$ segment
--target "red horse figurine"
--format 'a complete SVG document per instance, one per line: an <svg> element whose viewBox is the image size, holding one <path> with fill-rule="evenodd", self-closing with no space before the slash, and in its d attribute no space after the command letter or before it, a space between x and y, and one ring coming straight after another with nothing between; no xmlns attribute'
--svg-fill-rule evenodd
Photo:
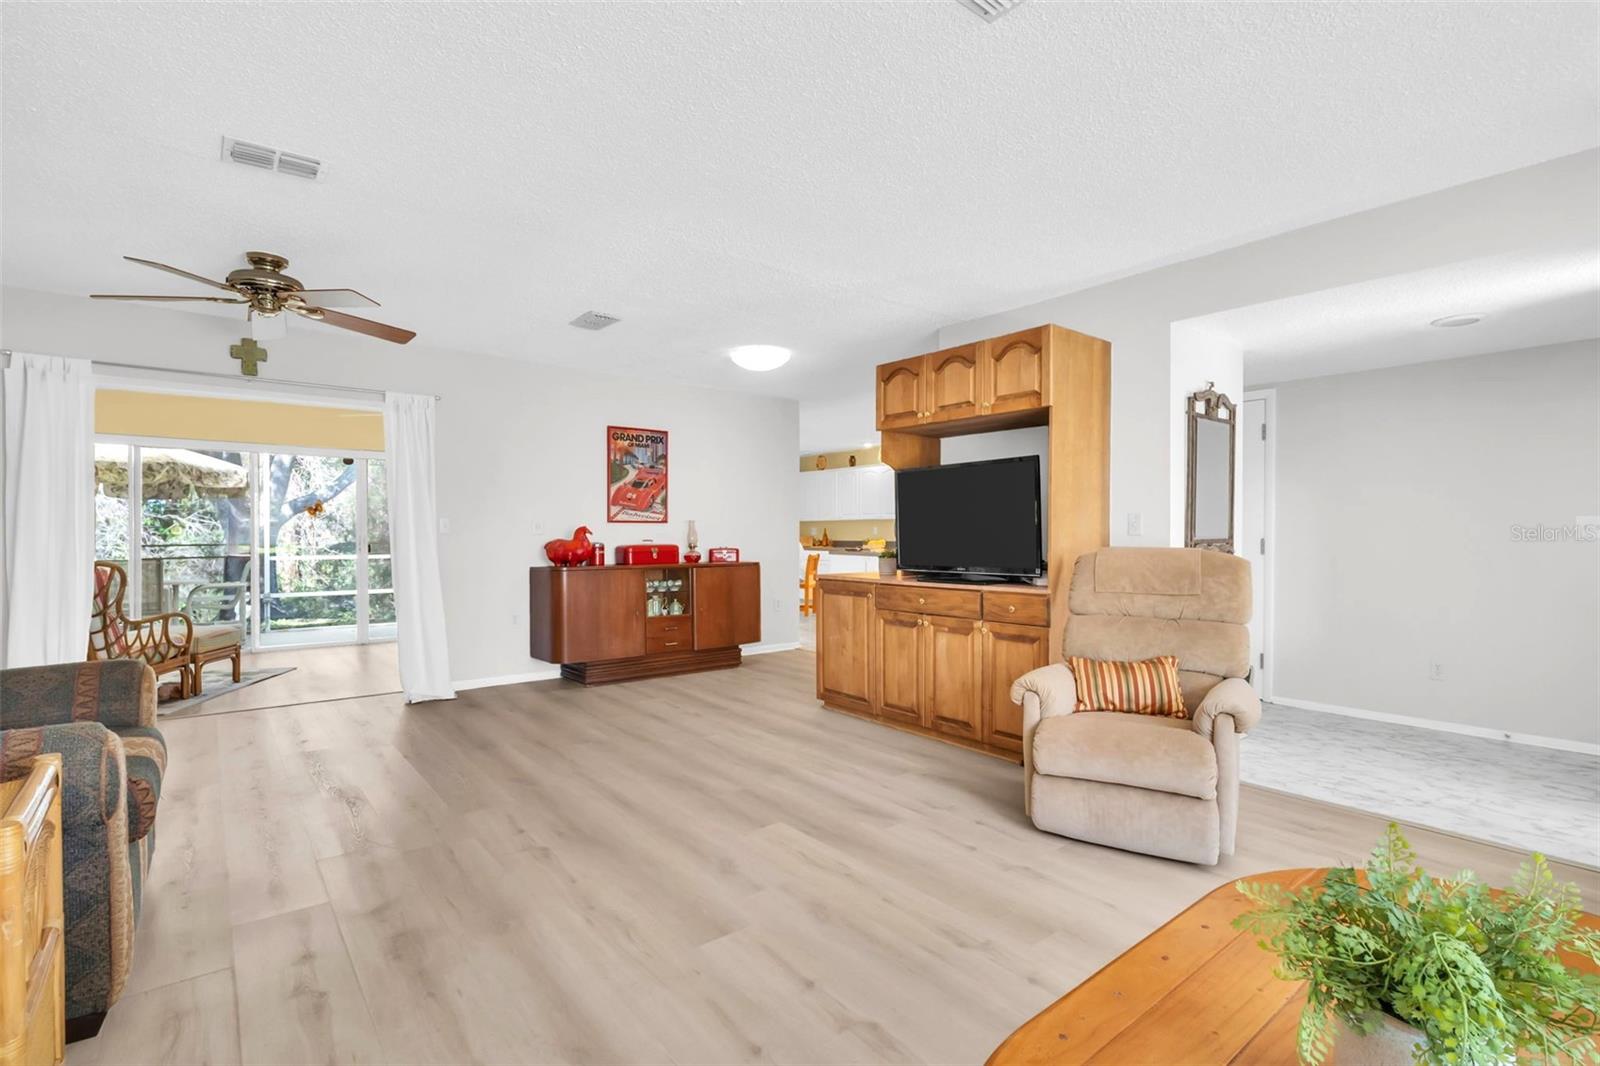
<svg viewBox="0 0 1600 1066"><path fill-rule="evenodd" d="M584 525L575 530L572 539L554 539L544 545L546 555L552 564L558 566L578 566L593 563L594 547L589 538L591 530Z"/></svg>

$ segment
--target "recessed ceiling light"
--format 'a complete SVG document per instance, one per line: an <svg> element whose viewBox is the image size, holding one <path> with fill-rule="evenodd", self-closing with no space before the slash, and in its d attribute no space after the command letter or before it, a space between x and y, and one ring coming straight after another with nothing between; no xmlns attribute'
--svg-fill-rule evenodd
<svg viewBox="0 0 1600 1066"><path fill-rule="evenodd" d="M792 353L790 349L774 345L742 345L730 350L729 355L734 363L744 369L756 372L770 371L782 366L790 360Z"/></svg>
<svg viewBox="0 0 1600 1066"><path fill-rule="evenodd" d="M1430 326L1445 328L1468 326L1479 323L1486 316L1482 313L1462 313L1439 318L1431 321Z"/></svg>

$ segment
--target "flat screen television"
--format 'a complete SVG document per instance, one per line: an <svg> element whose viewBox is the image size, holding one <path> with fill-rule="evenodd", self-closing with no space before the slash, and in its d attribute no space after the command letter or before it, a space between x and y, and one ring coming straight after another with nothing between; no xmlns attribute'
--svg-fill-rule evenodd
<svg viewBox="0 0 1600 1066"><path fill-rule="evenodd" d="M1038 455L902 470L896 474L896 525L899 569L933 577L976 580L1030 579L1043 574L1040 463Z"/></svg>

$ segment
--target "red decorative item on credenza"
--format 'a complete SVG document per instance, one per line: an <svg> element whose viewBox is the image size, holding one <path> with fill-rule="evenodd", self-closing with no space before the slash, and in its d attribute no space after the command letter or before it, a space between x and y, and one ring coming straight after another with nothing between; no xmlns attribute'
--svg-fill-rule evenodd
<svg viewBox="0 0 1600 1066"><path fill-rule="evenodd" d="M713 547L708 549L708 563L736 563L740 561L740 553L738 548L730 547Z"/></svg>
<svg viewBox="0 0 1600 1066"><path fill-rule="evenodd" d="M643 543L619 546L616 551L616 565L670 565L679 563L679 546L667 544Z"/></svg>
<svg viewBox="0 0 1600 1066"><path fill-rule="evenodd" d="M544 547L548 559L554 566L579 566L591 563L594 557L594 546L589 537L591 530L585 526L578 526L571 539L555 539L546 543Z"/></svg>

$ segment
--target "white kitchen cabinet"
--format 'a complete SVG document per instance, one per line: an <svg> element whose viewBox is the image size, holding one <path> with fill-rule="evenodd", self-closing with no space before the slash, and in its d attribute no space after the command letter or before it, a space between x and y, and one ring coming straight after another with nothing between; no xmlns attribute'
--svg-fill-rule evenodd
<svg viewBox="0 0 1600 1066"><path fill-rule="evenodd" d="M894 471L885 465L801 472L801 521L814 522L871 519L892 519L894 515Z"/></svg>

